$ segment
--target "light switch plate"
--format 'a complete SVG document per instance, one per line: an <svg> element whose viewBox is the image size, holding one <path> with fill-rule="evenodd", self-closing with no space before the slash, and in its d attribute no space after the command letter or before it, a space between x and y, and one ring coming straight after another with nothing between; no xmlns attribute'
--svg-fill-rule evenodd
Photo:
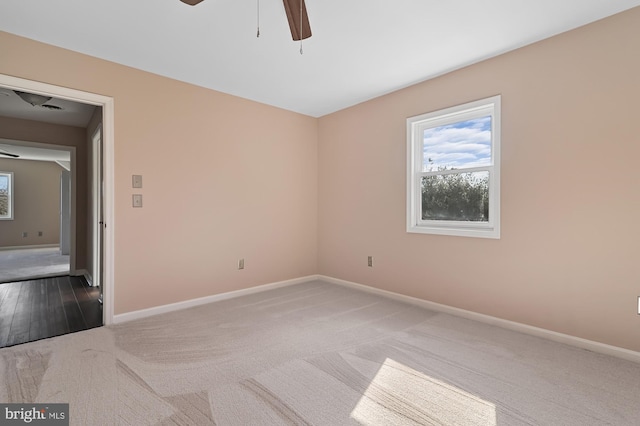
<svg viewBox="0 0 640 426"><path fill-rule="evenodd" d="M142 206L142 194L133 194L132 199L132 206L135 207L141 208Z"/></svg>
<svg viewBox="0 0 640 426"><path fill-rule="evenodd" d="M143 187L142 180L142 175L132 175L132 187L135 188L141 188Z"/></svg>

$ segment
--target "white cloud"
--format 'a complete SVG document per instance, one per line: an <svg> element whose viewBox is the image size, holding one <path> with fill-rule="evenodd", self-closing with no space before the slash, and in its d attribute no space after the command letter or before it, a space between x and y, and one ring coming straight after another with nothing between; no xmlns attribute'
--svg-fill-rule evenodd
<svg viewBox="0 0 640 426"><path fill-rule="evenodd" d="M489 164L491 160L491 144L490 117L479 118L458 123L427 129L424 133L424 146L423 150L424 158L423 162L425 171L435 169L439 167L454 168L482 166Z"/></svg>

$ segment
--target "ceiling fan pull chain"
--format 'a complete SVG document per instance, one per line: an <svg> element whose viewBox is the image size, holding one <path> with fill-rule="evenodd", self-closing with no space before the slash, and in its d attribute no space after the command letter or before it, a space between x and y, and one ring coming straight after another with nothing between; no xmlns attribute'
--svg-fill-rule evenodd
<svg viewBox="0 0 640 426"><path fill-rule="evenodd" d="M260 0L257 0L257 33L256 37L259 38L260 36Z"/></svg>
<svg viewBox="0 0 640 426"><path fill-rule="evenodd" d="M303 0L299 0L300 2L300 51L301 56L303 53L303 37L304 39L303 32L304 28L303 21Z"/></svg>

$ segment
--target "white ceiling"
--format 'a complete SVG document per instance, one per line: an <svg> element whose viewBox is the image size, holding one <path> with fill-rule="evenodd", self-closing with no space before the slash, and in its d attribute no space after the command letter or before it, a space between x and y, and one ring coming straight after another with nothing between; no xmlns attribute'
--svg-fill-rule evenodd
<svg viewBox="0 0 640 426"><path fill-rule="evenodd" d="M304 55L299 54L299 43L291 40L282 0L207 0L193 8L176 0L1 0L0 5L0 30L5 31L162 75L316 117L320 116L577 27L639 5L637 0L306 0L313 36L304 42ZM256 38L256 1L260 3L260 38Z"/></svg>

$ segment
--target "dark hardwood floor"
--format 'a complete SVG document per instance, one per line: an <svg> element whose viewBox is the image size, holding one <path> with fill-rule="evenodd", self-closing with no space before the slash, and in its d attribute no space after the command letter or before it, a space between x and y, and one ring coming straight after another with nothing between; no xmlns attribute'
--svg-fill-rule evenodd
<svg viewBox="0 0 640 426"><path fill-rule="evenodd" d="M83 277L61 276L19 282L0 284L0 348L101 326L102 322L102 305L97 301L101 290L96 287L89 287Z"/></svg>

